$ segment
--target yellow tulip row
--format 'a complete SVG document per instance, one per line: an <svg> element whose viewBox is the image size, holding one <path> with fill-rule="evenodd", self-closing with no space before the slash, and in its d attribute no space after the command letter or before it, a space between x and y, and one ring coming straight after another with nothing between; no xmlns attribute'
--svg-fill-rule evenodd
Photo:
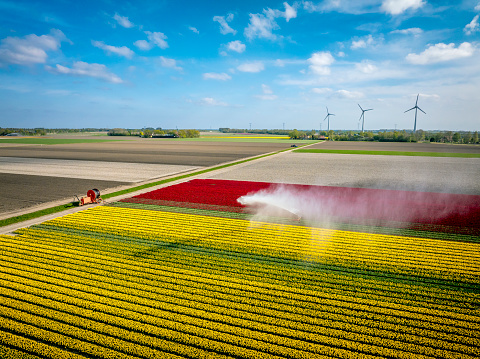
<svg viewBox="0 0 480 359"><path fill-rule="evenodd" d="M358 289L363 283L363 292L360 296L369 297L373 295L384 296L386 300L394 300L398 303L406 305L418 304L415 298L419 295L426 298L422 299L422 305L427 307L433 305L438 309L463 313L468 313L469 309L456 307L451 304L451 300L469 303L478 301L479 296L468 292L439 290L430 294L428 288L408 285L391 282L387 282L378 289L370 290L368 286L377 286L383 282L369 280L359 284L360 278L350 278L329 273L315 272L315 279L321 286L311 286L307 288L322 292L325 296L329 293L341 293L346 291L338 285L343 284L347 291L351 291L351 285ZM70 248L83 251L88 243L91 252L103 254L107 253L109 260L125 262L123 254L127 247L129 251L143 251L146 246L138 245L133 248L131 243L125 246L126 241L122 242L122 247L116 242L93 239L91 243L86 242L87 237L73 236L61 233L53 233L40 230L27 229L28 237L33 237L34 245L38 243L37 238L46 244L47 238L51 237L55 238L47 245L56 245L55 239L63 238L62 248ZM252 268L248 268L248 275L239 275L231 270L238 266L238 262L230 259L229 267L222 267L222 275L228 274L235 277L250 281L261 281L269 271L278 270L280 266L270 266L260 273L253 273ZM219 258L214 259L205 255L201 257L191 255L183 258L189 267L193 263L211 264L206 269L210 271L218 265ZM296 285L301 278L313 275L307 270L298 272L294 278L286 278ZM165 252L161 252L161 262L177 265L183 263L176 257L170 260ZM285 284L285 275L273 280L269 278L269 283ZM135 270L141 268L144 264L135 260ZM154 258L141 261L150 263L159 264ZM403 298L407 290L414 299ZM122 251L118 253L112 252L113 248ZM260 264L256 264L255 270L259 269ZM432 300L427 297L433 294ZM142 270L142 278L146 275ZM387 292L379 294L379 290ZM196 271L203 268L195 268ZM66 256L71 257L67 252Z"/></svg>
<svg viewBox="0 0 480 359"><path fill-rule="evenodd" d="M288 258L347 263L374 268L378 267L387 268L393 266L397 269L403 268L407 271L428 271L441 275L446 271L452 276L458 276L477 281L480 268L477 263L480 258L479 244L471 243L449 242L445 245L445 241L410 238L327 230L294 226L270 224L256 228L249 228L249 222L243 220L208 217L204 216L114 207L98 207L93 209L47 222L47 224L72 228L92 228L97 232L105 232L148 239L170 240L175 242L194 241L195 245L266 255L275 255Z"/></svg>
<svg viewBox="0 0 480 359"><path fill-rule="evenodd" d="M348 285L353 285L357 288L362 288L366 297L383 290L386 297L395 296L397 301L403 302L402 295L408 292L410 296L420 295L425 298L424 301L429 300L433 301L436 307L439 307L438 301L449 303L453 301L466 302L475 302L480 300L480 294L475 293L414 285L383 280L381 281L363 278L358 276L350 277L344 274L339 275L333 272L326 273L317 271L298 269L291 266L286 267L269 263L269 264L257 262L255 268L249 267L245 270L240 269L238 261L230 259L228 260L217 257L213 258L206 253L202 255L198 253L194 255L187 252L175 253L175 258L169 259L165 250L158 254L164 263L169 262L179 264L185 261L190 266L194 263L196 270L208 270L222 266L222 273L226 272L231 276L249 280L258 280L267 276L270 282L283 283L287 280L293 282L297 288L309 279L304 288L311 288L316 290L328 288L330 292L342 285L348 288ZM125 251L128 253L145 250L145 243L140 243L136 241L123 241L120 246L118 241L106 241L102 239L85 237L62 233L53 233L43 230L28 229L23 232L31 238L40 238L45 242L50 239L54 245L61 242L62 246L83 250L88 246L89 250L96 253L103 253L108 252L109 258L124 258ZM141 261L157 263L157 258L152 259L144 259ZM447 310L463 310L454 306L449 306Z"/></svg>
<svg viewBox="0 0 480 359"><path fill-rule="evenodd" d="M20 358L31 359L38 359L39 357L32 355L23 355L18 351L10 347L15 347L30 353L35 353L43 358L47 358L56 359L60 358L71 359L86 359L88 357L63 349L61 349L51 345L25 337L26 329L19 323L9 323L5 318L0 318L0 346L5 345L0 353L2 358L9 359L16 359ZM3 330L8 328L9 330L18 329L22 332L20 334L16 334ZM32 328L27 327L32 333ZM40 335L45 334L40 331Z"/></svg>
<svg viewBox="0 0 480 359"><path fill-rule="evenodd" d="M259 327L257 332L252 332L257 340L247 340L243 337L249 330L237 326L235 333L238 342L247 342L251 344L259 339L267 340L273 338L285 345L296 347L300 343L308 352L299 352L299 350L277 347L270 342L264 342L263 349L271 352L277 349L277 355L287 355L292 358L313 357L317 355L326 355L338 357L356 357L359 353L353 351L363 351L376 355L400 358L432 357L441 358L450 357L454 352L430 348L423 345L410 345L396 341L345 332L339 337L332 336L332 331L323 329L320 334L313 335L303 338L306 342L263 333L263 328ZM110 335L120 336L125 335L124 339L133 340L142 335L132 334L127 330L139 330L146 331L151 335L160 336L168 336L171 331L163 328L167 323L174 330L179 330L172 339L180 342L184 340L191 341L191 336L202 336L196 344L212 349L211 342L203 337L207 331L197 325L189 325L181 322L181 318L177 316L170 324L166 318L157 318L157 311L147 308L137 308L133 312L128 312L129 303L119 303L123 307L116 307L115 301L109 300L110 303L104 305L96 303L92 305L92 311L90 311L89 294L80 300L82 305L77 310L80 315L87 316L92 315L92 320L101 322L110 321L114 327L108 331ZM89 325L87 320L83 317L75 322L75 318L68 320L69 315L52 313L44 306L52 306L50 299L42 299L46 296L36 294L37 300L42 306L38 308L39 314L48 317L57 315L58 319L82 326ZM225 331L225 325L213 322L214 328L211 332L223 341L230 337L222 331ZM248 355L248 350L240 347L233 347L232 354L242 352L242 357L256 357L258 352L252 356ZM65 310L62 296L56 295L50 295L59 302L53 304L56 310L60 309ZM102 331L105 326L94 323L90 324L98 331ZM377 342L378 346L361 343L364 339ZM180 332L194 330L185 340ZM25 284L19 284L13 289L25 291ZM222 350L228 350L229 345L225 343L219 343ZM463 358L475 358L476 354L468 355L464 351ZM320 341L323 345L308 343L312 339L316 342ZM349 340L343 336L353 336L356 341ZM15 294L15 291L5 291L5 295ZM119 330L116 326L123 326L127 331ZM138 322L126 319L130 316L135 318ZM72 296L68 295L66 301L72 301ZM67 308L70 313L75 314L71 308ZM149 310L148 315L144 315L145 309ZM30 310L23 305L22 310ZM430 340L428 344L433 344L435 340ZM47 291L38 288L43 294ZM415 352L403 352L408 349ZM21 300L30 299L28 296ZM389 348L392 343L396 345ZM101 314L106 312L111 314Z"/></svg>
<svg viewBox="0 0 480 359"><path fill-rule="evenodd" d="M335 326L339 327L343 330L351 331L355 331L358 333L364 333L367 337L362 339L367 342L371 342L376 340L378 344L382 342L384 346L389 343L388 336L392 338L399 337L399 339L404 340L413 341L421 344L422 347L426 345L428 350L429 343L432 343L432 339L424 338L419 339L416 335L404 336L393 335L393 334L397 328L392 328L392 332L386 334L384 333L375 331L365 326L365 323L356 326L348 325L337 325L334 318L332 321L326 320L313 320L307 317L303 318L302 317L298 318L298 314L295 314L289 318L286 316L285 320L290 321L297 319L306 322L310 319L311 325L317 325L335 327ZM460 350L467 353L472 351L464 346L440 342L442 347L448 348L456 351ZM114 285L114 286L110 288L106 287L108 294L122 287L121 283L115 283L111 280L108 281ZM401 346L404 350L408 349L418 351L418 348L412 347L412 345L396 342L395 347ZM175 290L170 293L163 288L162 292L165 296L167 302L170 296L174 296L177 292ZM84 283L83 279L82 282L87 286L86 288L81 286L77 289L81 290L85 290L95 285L95 280L91 283ZM131 296L139 296L142 288L134 288L131 292ZM71 277L64 277L62 282L71 283L76 278L73 276ZM146 304L151 300L159 300L161 299L159 295L153 296L147 299ZM267 315L279 317L278 313L272 312L271 310L266 312ZM227 304L216 301L212 304L219 306L223 305L228 307L228 302ZM144 286L142 295L143 297L150 288ZM341 332L333 330L333 335L338 336L343 334ZM316 328L312 331L317 331L320 329L320 333L323 333L324 329L320 327ZM435 333L430 337L438 339L439 333ZM354 340L360 336L357 334L350 339ZM384 338L374 338L379 335L384 335ZM438 357L444 357L438 353L433 354ZM186 306L192 304L187 300L185 303ZM103 277L100 272L100 276L98 279L100 282ZM203 293L200 290L199 296L204 297ZM128 296L120 299L130 300ZM36 269L37 274L43 273L37 269ZM97 290L97 292L104 289L102 288ZM341 315L345 315L347 313L341 313ZM260 330L265 331L265 327ZM178 302L177 298L174 302ZM327 303L327 307L331 304ZM419 331L415 327L415 331ZM19 266L16 264L15 268ZM49 272L47 269L47 276ZM50 270L51 273L54 270ZM207 319L211 321L211 318ZM336 318L338 321L340 318ZM468 343L473 345L474 343ZM170 303L167 308L171 305ZM75 274L75 269L73 271ZM448 336L450 340L452 339ZM180 286L179 290L181 290Z"/></svg>
<svg viewBox="0 0 480 359"><path fill-rule="evenodd" d="M258 282L241 280L220 275L201 273L194 271L180 269L159 264L152 268L147 267L145 272L141 272L142 277L149 273L153 276L153 280L159 280L164 282L161 290L164 291L166 284L173 282L172 295L190 286L199 287L200 290L212 290L211 286L218 286L219 296L228 293L233 298L254 296L257 300L261 299L268 303L274 293L281 301L272 303L271 307L282 308L287 311L294 307L296 314L303 306L306 315L311 316L315 314L319 307L324 305L325 301L336 307L354 306L363 308L367 311L387 315L415 318L423 322L440 322L446 325L464 326L466 328L473 328L479 324L480 318L454 312L447 307L442 310L424 308L412 302L403 304L360 298L352 298L345 294L339 293L323 293L323 291L300 290L289 287ZM88 263L105 271L103 275L108 276L114 267L108 257L102 256L97 256ZM78 257L76 270L82 270L86 262L86 257L84 253L67 252L69 260L68 267L72 267L72 259ZM139 263L130 259L130 263L125 263L116 270L128 273L129 279L134 277ZM141 281L132 285L132 290L152 290L151 283ZM51 254L56 255L59 250L51 249ZM156 279L158 272L162 273L162 278ZM46 269L46 276L51 272ZM27 258L24 263L29 263Z"/></svg>

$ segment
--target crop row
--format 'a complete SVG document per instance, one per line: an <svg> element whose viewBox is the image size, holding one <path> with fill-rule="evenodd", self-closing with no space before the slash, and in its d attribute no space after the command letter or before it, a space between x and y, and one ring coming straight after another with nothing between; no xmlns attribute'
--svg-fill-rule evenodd
<svg viewBox="0 0 480 359"><path fill-rule="evenodd" d="M455 305L472 305L479 300L480 295L464 291L443 289L388 281L384 278L380 281L371 277L367 279L356 276L351 277L340 272L326 272L293 268L289 266L266 264L256 260L254 269L248 263L243 267L241 259L236 256L230 258L212 257L209 253L182 251L174 251L162 250L154 246L155 251L151 251L153 243L146 244L135 241L109 241L70 234L59 233L28 229L21 232L25 235L24 243L15 245L16 252L23 250L28 251L31 245L37 247L36 256L40 256L47 251L52 251L70 260L79 250L86 259L91 256L91 261L95 264L100 262L96 254L108 259L107 266L122 269L125 264L129 266L134 260L132 273L140 272L143 278L147 270L162 271L165 277L178 277L182 274L195 272L198 279L206 273L220 272L223 278L238 278L244 283L266 283L293 286L297 289L309 289L329 295L336 294L349 295L354 294L366 298L373 296L400 304L411 305L413 301L416 306L430 306L447 311L464 312L470 310L460 308ZM135 259L132 259L131 253L147 253L148 257L138 261L139 255L134 255ZM62 248L61 252L57 249L60 244ZM90 253L87 257L86 250ZM158 266L161 260L162 266Z"/></svg>
<svg viewBox="0 0 480 359"><path fill-rule="evenodd" d="M260 191L267 193L288 193L308 199L319 206L309 206L309 211L329 217L337 217L349 220L373 220L379 223L386 221L394 221L418 223L452 227L453 232L456 228L467 227L477 232L480 228L480 196L441 193L418 192L355 188L313 186L256 182L204 179L196 179L176 185L163 188L142 194L122 201L136 203L140 200L161 201L156 204L166 204L169 200L176 206L190 206L190 203L224 207L225 210L244 207L237 200L242 196ZM431 227L436 230L442 228Z"/></svg>
<svg viewBox="0 0 480 359"><path fill-rule="evenodd" d="M81 229L90 226L94 232L118 234L146 239L159 239L176 243L184 243L188 241L198 246L248 253L322 262L338 263L339 265L356 266L397 272L418 273L431 273L441 277L445 276L469 280L474 282L478 281L480 250L480 243L455 243L438 240L413 238L330 230L266 223L259 223L251 225L249 221L213 217L109 207L98 207L92 209L46 222L46 224L61 227Z"/></svg>
<svg viewBox="0 0 480 359"><path fill-rule="evenodd" d="M480 294L473 293L460 290L456 287L452 290L443 289L435 287L426 287L423 280L422 285L399 282L383 277L380 282L376 277L376 273L366 277L358 276L338 271L326 271L311 265L305 271L302 262L295 264L282 262L276 263L270 260L264 260L256 259L254 269L249 263L241 264L247 259L236 255L225 257L217 254L212 257L212 253L201 248L191 253L192 247L185 246L182 250L172 251L159 248L155 242L136 241L125 239L120 242L88 236L88 232L81 236L75 233L61 233L35 229L20 232L28 236L29 241L36 241L41 240L42 244L55 247L61 244L62 248L71 248L75 250L85 250L106 255L112 258L123 261L131 253L139 253L135 256L142 258L141 265L136 261L137 269L144 266L157 265L159 260L171 266L182 266L186 269L210 273L218 270L224 275L250 281L265 281L276 284L290 283L296 287L332 293L342 292L348 295L354 293L368 298L373 295L386 298L397 302L410 304L408 298L412 298L418 306L419 298L423 306L433 302L436 308L442 305L448 306L448 310L462 310L454 305L471 305L480 299Z"/></svg>
<svg viewBox="0 0 480 359"><path fill-rule="evenodd" d="M95 294L93 293L101 294L101 299L96 299L113 306L113 300L112 296L119 296L115 299L123 301L114 308L114 312L118 312L118 308L126 308L125 302L133 302L137 304L146 306L159 305L158 303L163 302L168 303L164 310L168 309L175 303L181 303L188 308L191 306L199 305L198 309L205 311L207 307L199 302L195 303L198 299L190 297L186 297L184 301L177 297L186 285L181 283L171 291L163 286L155 291L153 287L154 279L145 285L134 285L130 291L126 290L122 287L126 284L125 279L120 282L110 277L107 283L103 283L102 279L107 275L107 265L103 272L99 272L97 276L90 274L82 278L76 278L77 274L80 270L76 268L71 268L71 275L61 276L61 269L56 264L43 270L26 260L22 262L16 261L10 269L11 275L7 276L10 282L15 282L14 276L21 276L21 273L28 273L28 266L33 266L31 272L37 281L48 283L50 289L55 287L62 292L62 282L64 287L67 282L69 287L74 287L73 291L80 291L80 293L72 294L72 289L65 288L64 291L70 297L74 296L82 298L88 298L87 293ZM236 311L240 311L239 318L243 317L248 312L266 315L271 318L284 318L280 321L287 323L297 323L297 330L301 330L305 325L310 325L313 331L317 336L326 332L333 333L335 338L346 334L341 330L336 330L331 327L333 325L338 325L336 319L328 320L315 320L311 317L316 313L310 310L309 315L304 314L303 317L297 311L288 316L288 312L280 313L281 305L278 305L279 310L275 311L253 306L239 305L232 301L227 303L211 298L210 306L215 308L219 307L225 310L229 313ZM381 331L370 329L364 323L363 328L357 329L351 325L343 326L343 330L355 333L350 340L357 340L360 338L368 343L376 340L377 344L382 343L387 346L390 340L386 338L375 338L378 336L377 331L381 333L386 331ZM428 344L437 341L441 335L437 332L436 339L415 339L416 335L405 336L404 340L409 340L420 341L420 345L412 347L405 343L399 342L395 342L395 347L416 352L421 348L428 351ZM328 301L328 298L322 298L317 302L323 303L324 307L339 307L334 301ZM469 352L468 347L464 347L444 342L452 349L460 350L465 353ZM197 294L200 300L204 301L211 289L208 289L204 291L200 290ZM445 318L440 318L444 327L455 326L459 318L449 324ZM475 329L479 325L474 325L473 333L469 335L469 331L463 331L463 337L475 337ZM398 339L395 330L401 329L397 327L392 330L389 335L394 338ZM358 304L350 310L352 316L355 311L362 310ZM443 351L433 351L435 357L443 357ZM58 263L61 258L53 257L50 262L53 263ZM249 320L255 322L259 320L254 315L250 315ZM348 313L340 311L337 320L342 316L348 316ZM394 312L390 311L384 314L387 316L394 316ZM152 309L144 308L143 312L147 311L152 315ZM125 268L123 274L130 273L130 268ZM84 265L91 266L94 262L84 262ZM445 338L454 338L456 335L449 334ZM422 333L422 330L415 328L415 333ZM163 275L164 271L159 269L157 272ZM271 325L279 326L274 320ZM425 316L416 319L423 320L427 318ZM368 305L363 308L364 311L369 309ZM461 333L460 328L456 328L456 332ZM25 279L21 279L21 284L25 283ZM469 344L477 346L474 341ZM258 302L257 295L255 295L255 301ZM119 289L125 295L118 293ZM236 295L231 295L233 301ZM465 341L460 336L459 341ZM37 286L43 287L40 282ZM302 299L298 296L293 299ZM32 280L29 285L34 285ZM78 256L80 262L81 253ZM319 314L321 314L321 308L319 308ZM259 329L266 330L258 327L254 329ZM225 291L226 287L221 289ZM54 275L58 280L53 278ZM412 314L406 313L407 316ZM248 291L247 287L244 291Z"/></svg>

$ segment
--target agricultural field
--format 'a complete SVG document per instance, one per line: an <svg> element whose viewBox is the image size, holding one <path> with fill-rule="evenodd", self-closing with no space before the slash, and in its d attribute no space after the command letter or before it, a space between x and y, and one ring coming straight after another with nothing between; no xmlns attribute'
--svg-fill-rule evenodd
<svg viewBox="0 0 480 359"><path fill-rule="evenodd" d="M101 136L52 136L48 138L7 138L0 140L0 197L3 201L0 205L0 218L5 218L32 209L40 208L53 201L72 202L74 195L83 196L89 188L98 188L101 193L107 193L134 183L148 181L232 161L289 148L291 143L284 139L247 139L254 142L234 142L234 139L216 139L209 141L185 141L174 139L145 139L141 138Z"/></svg>
<svg viewBox="0 0 480 359"><path fill-rule="evenodd" d="M356 189L349 192L350 201L346 206L359 206L367 191L371 200L360 215L354 211L333 213L329 226L325 226L325 214L317 216L275 203L281 209L256 218L259 206L244 204L262 194L265 205L269 194L278 199L277 191L292 192L301 197L307 194L320 209L322 201L341 202L345 191L319 187L208 179L194 179L177 185L169 186L18 230L15 236L0 235L0 352L3 357L52 358L72 357L79 358L321 358L477 358L480 354L480 240L480 197L475 195L460 196L424 194L415 197L411 192L390 193L390 200L402 200L404 216L394 227L388 213L375 211L375 204L385 199L385 191ZM460 214L468 219L463 223L456 220ZM441 202L446 209L442 212L438 207Z"/></svg>

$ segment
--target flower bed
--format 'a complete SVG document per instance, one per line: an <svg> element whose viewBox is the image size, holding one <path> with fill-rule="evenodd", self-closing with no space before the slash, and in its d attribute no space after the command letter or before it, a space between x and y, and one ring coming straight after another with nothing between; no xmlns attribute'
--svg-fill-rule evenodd
<svg viewBox="0 0 480 359"><path fill-rule="evenodd" d="M379 226L415 228L421 230L440 231L480 235L480 196L472 195L357 188L322 186L314 186L257 182L220 180L207 179L203 180L197 179L187 182L153 191L124 200L122 202L168 205L179 207L196 208L235 212L248 211L247 207L238 202L239 197L260 192L270 196L290 194L291 204L301 208L299 215L314 220L327 218L339 222L346 222Z"/></svg>

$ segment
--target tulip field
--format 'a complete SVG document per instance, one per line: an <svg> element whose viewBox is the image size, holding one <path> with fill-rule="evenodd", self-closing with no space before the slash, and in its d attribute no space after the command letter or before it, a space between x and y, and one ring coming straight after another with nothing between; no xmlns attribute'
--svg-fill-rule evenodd
<svg viewBox="0 0 480 359"><path fill-rule="evenodd" d="M480 357L480 283L479 196L441 196L388 193L402 199L404 208L423 206L424 210L404 233L396 227L394 235L386 226L397 212L380 213L374 210L362 214L362 219L379 220L382 224L369 231L319 227L314 223L290 218L252 221L250 212L235 200L246 194L268 188L269 183L210 180L192 180L117 202L91 208L18 230L14 236L0 234L0 358L476 358ZM325 188L297 186L298 190L326 192ZM353 213L334 214L338 220L351 220ZM351 191L332 188L331 196ZM361 193L360 188L349 193ZM395 223L405 222L405 216Z"/></svg>

